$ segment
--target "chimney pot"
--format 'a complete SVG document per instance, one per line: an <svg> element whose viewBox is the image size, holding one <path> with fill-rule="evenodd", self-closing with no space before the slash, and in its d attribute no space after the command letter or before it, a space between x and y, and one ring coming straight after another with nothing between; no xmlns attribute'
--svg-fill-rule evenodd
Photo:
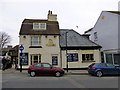
<svg viewBox="0 0 120 90"><path fill-rule="evenodd" d="M49 10L48 13L49 14L52 12Z"/></svg>
<svg viewBox="0 0 120 90"><path fill-rule="evenodd" d="M52 15L52 10L51 13Z"/></svg>

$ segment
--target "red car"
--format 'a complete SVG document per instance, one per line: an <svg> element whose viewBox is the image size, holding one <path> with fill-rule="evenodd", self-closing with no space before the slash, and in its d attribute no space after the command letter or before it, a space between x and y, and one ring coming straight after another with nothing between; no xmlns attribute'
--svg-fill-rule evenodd
<svg viewBox="0 0 120 90"><path fill-rule="evenodd" d="M28 68L28 73L29 73L31 77L33 77L37 75L54 75L58 77L62 76L64 74L64 70L61 68L53 67L51 64L47 63L36 63L32 65Z"/></svg>

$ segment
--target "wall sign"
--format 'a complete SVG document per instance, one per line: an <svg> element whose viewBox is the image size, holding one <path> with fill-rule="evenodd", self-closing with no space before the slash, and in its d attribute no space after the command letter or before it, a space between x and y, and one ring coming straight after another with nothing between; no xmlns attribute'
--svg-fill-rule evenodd
<svg viewBox="0 0 120 90"><path fill-rule="evenodd" d="M52 56L52 65L58 65L58 57L56 56Z"/></svg>
<svg viewBox="0 0 120 90"><path fill-rule="evenodd" d="M20 58L22 65L28 65L28 53L20 53Z"/></svg>

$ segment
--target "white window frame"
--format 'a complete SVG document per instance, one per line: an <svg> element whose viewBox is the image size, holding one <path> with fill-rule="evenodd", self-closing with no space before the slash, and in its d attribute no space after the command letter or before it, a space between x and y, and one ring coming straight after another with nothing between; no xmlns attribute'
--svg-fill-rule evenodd
<svg viewBox="0 0 120 90"><path fill-rule="evenodd" d="M41 36L31 36L31 46L41 46ZM35 45L35 43L34 38L37 37L39 39L37 41L38 45Z"/></svg>
<svg viewBox="0 0 120 90"><path fill-rule="evenodd" d="M46 23L33 23L33 29L36 30L46 30ZM35 24L38 24L38 28L35 28ZM44 27L41 26L44 25Z"/></svg>

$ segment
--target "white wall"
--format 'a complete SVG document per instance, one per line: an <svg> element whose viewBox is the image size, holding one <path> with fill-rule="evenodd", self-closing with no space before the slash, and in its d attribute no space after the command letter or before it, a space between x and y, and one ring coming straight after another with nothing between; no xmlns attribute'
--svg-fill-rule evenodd
<svg viewBox="0 0 120 90"><path fill-rule="evenodd" d="M90 39L96 43L102 46L103 48L103 50L118 49L118 14L115 14L108 12L103 11L100 16L93 29L91 32L91 34ZM96 41L94 41L94 32L97 32L98 40Z"/></svg>
<svg viewBox="0 0 120 90"><path fill-rule="evenodd" d="M101 58L99 49L95 49L97 50L68 50L68 53L78 53L78 61L74 62L68 62L68 68L87 68L90 64L95 63L100 63L101 62ZM94 62L88 62L90 61L86 62L82 62L82 54L93 54L94 56ZM66 51L64 50L62 50L62 67L65 68L66 68L66 62L67 62L66 58L65 54L66 56Z"/></svg>
<svg viewBox="0 0 120 90"><path fill-rule="evenodd" d="M29 55L28 54L29 61L29 65L25 66L22 67L24 68L28 68L28 67L31 63L30 64L31 60L30 55L35 54L40 54L41 56L41 62L46 62L52 64L52 55L58 55L58 65L56 65L60 67L60 53L59 40L59 36L54 37L54 35L49 35L46 37L45 35L41 35L41 44L42 48L29 48L31 45L31 36L29 35L21 35L20 38L20 45L23 45L24 47L23 53L28 53ZM55 45L56 46L49 46L45 45L49 42L49 39L53 39L52 40ZM25 36L26 36L26 38L22 38ZM19 52L20 54L20 51Z"/></svg>

